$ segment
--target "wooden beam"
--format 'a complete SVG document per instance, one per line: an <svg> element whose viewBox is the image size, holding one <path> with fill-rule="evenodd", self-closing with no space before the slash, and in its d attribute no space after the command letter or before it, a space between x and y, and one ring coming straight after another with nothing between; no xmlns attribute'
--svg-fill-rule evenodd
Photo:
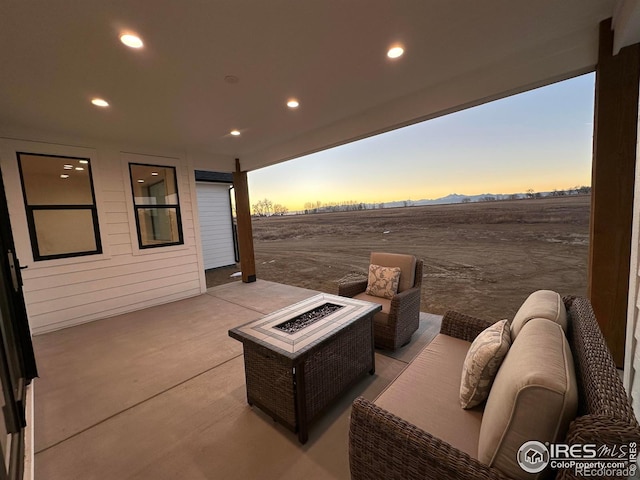
<svg viewBox="0 0 640 480"><path fill-rule="evenodd" d="M600 33L598 64L596 69L594 135L594 153L592 167L592 193L588 281L588 295L601 328L617 365L621 368L624 362L625 338L630 266L632 221L638 121L638 92L640 81L640 44L632 45L621 50L619 54L613 55L613 34L610 19L600 23Z"/></svg>
<svg viewBox="0 0 640 480"><path fill-rule="evenodd" d="M242 273L242 281L248 283L256 281L255 262L252 228L250 206L248 189L247 172L241 171L239 159L236 159L236 169L233 176L237 224L237 230L241 269Z"/></svg>

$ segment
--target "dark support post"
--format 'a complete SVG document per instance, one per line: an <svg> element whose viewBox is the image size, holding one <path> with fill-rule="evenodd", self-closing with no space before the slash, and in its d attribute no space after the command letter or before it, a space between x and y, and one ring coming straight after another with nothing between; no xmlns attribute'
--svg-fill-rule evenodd
<svg viewBox="0 0 640 480"><path fill-rule="evenodd" d="M240 169L240 161L236 158L236 169L233 175L235 197L237 225L237 230L240 258L240 262L242 273L242 281L246 283L256 282L254 249L250 207L247 176L247 172Z"/></svg>
<svg viewBox="0 0 640 480"><path fill-rule="evenodd" d="M592 167L592 190L588 282L588 295L601 328L618 367L622 367L624 363L625 338L630 266L632 222L638 121L638 94L640 78L640 44L626 47L613 57L613 33L611 29L611 18L600 23L599 56L596 71L594 133L594 153Z"/></svg>

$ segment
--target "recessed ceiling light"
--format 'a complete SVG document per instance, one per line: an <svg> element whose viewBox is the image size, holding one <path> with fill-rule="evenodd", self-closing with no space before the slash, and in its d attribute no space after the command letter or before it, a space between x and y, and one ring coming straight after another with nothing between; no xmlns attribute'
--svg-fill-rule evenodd
<svg viewBox="0 0 640 480"><path fill-rule="evenodd" d="M399 57L403 55L404 51L403 47L398 46L394 46L388 50L387 55L389 58L393 58L394 59Z"/></svg>
<svg viewBox="0 0 640 480"><path fill-rule="evenodd" d="M238 136L242 133L238 130L233 130L229 133L234 136Z"/></svg>
<svg viewBox="0 0 640 480"><path fill-rule="evenodd" d="M137 180L138 183L144 183L144 180L142 179Z"/></svg>
<svg viewBox="0 0 640 480"><path fill-rule="evenodd" d="M103 107L108 107L109 105L109 103L103 99L99 98L95 98L91 100L91 103L96 106Z"/></svg>
<svg viewBox="0 0 640 480"><path fill-rule="evenodd" d="M66 163L63 167L64 170L69 170L73 169L73 165L67 164Z"/></svg>
<svg viewBox="0 0 640 480"><path fill-rule="evenodd" d="M84 169L84 167L75 167L75 170L78 171L83 171Z"/></svg>
<svg viewBox="0 0 640 480"><path fill-rule="evenodd" d="M153 176L157 176L160 174L157 172L152 172L151 175Z"/></svg>
<svg viewBox="0 0 640 480"><path fill-rule="evenodd" d="M290 99L287 103L287 105L288 107L294 109L292 108L296 108L299 106L299 102L295 99Z"/></svg>
<svg viewBox="0 0 640 480"><path fill-rule="evenodd" d="M61 173L60 178L65 179L69 178L69 175L67 174L62 174Z"/></svg>
<svg viewBox="0 0 640 480"><path fill-rule="evenodd" d="M132 34L122 34L120 37L121 42L128 47L138 49L143 47L143 43L141 39L137 36Z"/></svg>
<svg viewBox="0 0 640 480"><path fill-rule="evenodd" d="M90 162L87 160L79 160L79 163L83 164L87 164Z"/></svg>

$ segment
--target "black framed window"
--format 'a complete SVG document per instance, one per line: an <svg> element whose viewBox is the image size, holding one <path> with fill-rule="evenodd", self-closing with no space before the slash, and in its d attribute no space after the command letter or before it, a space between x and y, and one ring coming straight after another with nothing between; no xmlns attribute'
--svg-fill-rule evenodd
<svg viewBox="0 0 640 480"><path fill-rule="evenodd" d="M18 152L18 161L33 253L34 261L98 254L102 253L97 211L91 171L90 159L85 158L49 155Z"/></svg>
<svg viewBox="0 0 640 480"><path fill-rule="evenodd" d="M153 248L172 245L184 244L176 172L174 167L130 163L129 166L133 196L136 223L139 245L140 249Z"/></svg>

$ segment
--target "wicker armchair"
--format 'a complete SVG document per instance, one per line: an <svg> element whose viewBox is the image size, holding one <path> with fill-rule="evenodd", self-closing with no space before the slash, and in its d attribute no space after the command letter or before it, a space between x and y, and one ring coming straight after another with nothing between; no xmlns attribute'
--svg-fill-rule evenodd
<svg viewBox="0 0 640 480"><path fill-rule="evenodd" d="M360 299L382 305L382 310L374 318L374 332L375 346L379 348L394 350L409 343L412 335L419 327L419 323L423 262L411 255L394 254L377 252L371 252L370 264L388 267L400 267L402 271L398 293L389 300L365 294L368 281L366 279L357 281L347 282L338 285L338 295Z"/></svg>

